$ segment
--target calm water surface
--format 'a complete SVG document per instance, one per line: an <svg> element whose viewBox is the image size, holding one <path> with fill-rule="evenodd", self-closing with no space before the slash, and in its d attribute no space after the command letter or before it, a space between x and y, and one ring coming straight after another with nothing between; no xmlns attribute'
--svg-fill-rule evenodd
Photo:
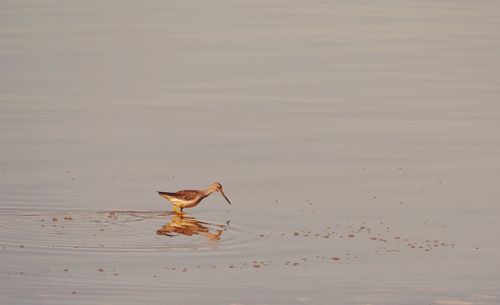
<svg viewBox="0 0 500 305"><path fill-rule="evenodd" d="M496 1L144 1L139 4L129 1L1 1L0 16L0 304L422 304L463 305L500 303L500 224L500 102L500 3ZM156 190L173 191L185 188L204 188L215 180L222 182L232 206L216 193L182 217L167 212L171 206L156 194Z"/></svg>

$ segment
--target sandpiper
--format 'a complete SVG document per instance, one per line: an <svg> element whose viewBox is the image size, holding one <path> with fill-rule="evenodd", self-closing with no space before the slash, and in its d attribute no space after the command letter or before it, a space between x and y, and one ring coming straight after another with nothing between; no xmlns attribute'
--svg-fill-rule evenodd
<svg viewBox="0 0 500 305"><path fill-rule="evenodd" d="M179 210L181 213L184 208L189 208L197 206L200 202L200 201L214 192L219 192L227 200L230 205L231 203L224 193L221 184L217 182L213 182L207 189L203 190L184 190L178 191L174 193L166 192L162 192L158 191L158 194L163 197L170 201L174 206L175 211Z"/></svg>

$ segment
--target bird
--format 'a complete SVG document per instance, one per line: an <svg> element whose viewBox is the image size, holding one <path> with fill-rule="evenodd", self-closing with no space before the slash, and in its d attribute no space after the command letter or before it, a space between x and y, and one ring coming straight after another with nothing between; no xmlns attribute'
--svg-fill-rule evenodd
<svg viewBox="0 0 500 305"><path fill-rule="evenodd" d="M204 198L208 196L214 192L219 192L227 201L231 206L231 203L224 193L222 186L219 182L213 182L209 187L203 190L181 190L174 193L168 192L164 192L158 191L158 194L172 203L174 207L174 211L182 213L184 208L191 208L197 206Z"/></svg>

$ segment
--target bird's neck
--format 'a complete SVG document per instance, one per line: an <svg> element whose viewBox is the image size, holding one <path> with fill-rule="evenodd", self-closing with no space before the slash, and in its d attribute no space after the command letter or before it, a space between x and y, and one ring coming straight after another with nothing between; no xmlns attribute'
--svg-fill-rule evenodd
<svg viewBox="0 0 500 305"><path fill-rule="evenodd" d="M206 197L217 190L213 189L214 188L208 188L204 190L203 191L203 197Z"/></svg>

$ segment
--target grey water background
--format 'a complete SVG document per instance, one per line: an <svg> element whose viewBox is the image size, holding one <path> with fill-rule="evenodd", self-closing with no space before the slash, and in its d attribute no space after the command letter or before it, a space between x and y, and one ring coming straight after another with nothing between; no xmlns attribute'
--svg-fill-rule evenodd
<svg viewBox="0 0 500 305"><path fill-rule="evenodd" d="M446 304L450 305L499 304L500 207L500 1L388 1L0 1L0 304ZM160 212L171 208L156 192L205 187L217 179L234 205L228 206L222 197L213 195L188 214L213 224L230 223L219 241L209 241L201 236L156 236L156 229L170 220ZM121 211L116 218L107 211ZM373 241L374 236L387 242Z"/></svg>

